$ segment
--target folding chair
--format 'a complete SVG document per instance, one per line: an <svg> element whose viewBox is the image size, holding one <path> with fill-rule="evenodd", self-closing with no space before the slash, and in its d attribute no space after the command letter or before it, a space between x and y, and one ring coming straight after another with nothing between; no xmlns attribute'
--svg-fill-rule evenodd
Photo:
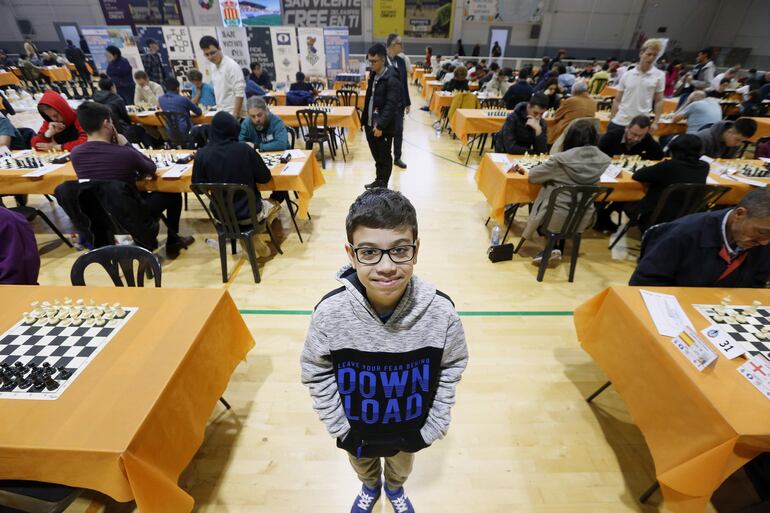
<svg viewBox="0 0 770 513"><path fill-rule="evenodd" d="M148 250L138 246L127 246L113 245L95 249L80 256L74 263L71 270L70 278L73 286L86 286L84 275L86 268L92 264L99 264L104 268L116 287L144 287L144 277L154 278L155 287L161 287L161 266L156 256ZM125 279L125 286L121 278L121 272Z"/></svg>
<svg viewBox="0 0 770 513"><path fill-rule="evenodd" d="M328 118L326 112L312 109L301 109L296 112L299 128L299 133L301 133L306 144L306 149L312 150L312 145L316 143L319 145L322 159L322 168L325 169L325 160L324 143L328 144L332 159L334 159L334 145L328 123ZM323 120L319 127L319 117Z"/></svg>

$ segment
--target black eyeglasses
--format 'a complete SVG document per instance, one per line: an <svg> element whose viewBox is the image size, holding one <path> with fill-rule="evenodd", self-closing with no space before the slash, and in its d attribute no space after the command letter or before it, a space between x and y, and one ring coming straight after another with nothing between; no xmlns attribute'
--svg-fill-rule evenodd
<svg viewBox="0 0 770 513"><path fill-rule="evenodd" d="M379 263L382 259L383 255L387 253L392 262L397 264L411 262L415 256L416 244L398 246L388 249L384 249L365 247L356 247L350 246L354 252L359 263L366 265L374 265Z"/></svg>

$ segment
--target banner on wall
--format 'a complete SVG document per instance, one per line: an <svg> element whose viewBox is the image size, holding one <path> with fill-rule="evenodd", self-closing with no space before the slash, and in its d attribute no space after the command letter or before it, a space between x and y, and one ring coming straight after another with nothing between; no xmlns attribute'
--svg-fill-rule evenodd
<svg viewBox="0 0 770 513"><path fill-rule="evenodd" d="M374 36L377 38L385 38L391 33L401 33L404 28L404 21L405 5L403 0L374 0L373 8L374 12L373 19L373 24Z"/></svg>
<svg viewBox="0 0 770 513"><path fill-rule="evenodd" d="M196 62L197 62L199 71L203 74L203 82L211 82L211 68L212 64L208 61L200 47L199 43L202 37L207 36L211 36L217 38L216 28L212 26L195 26L187 28L189 33Z"/></svg>
<svg viewBox="0 0 770 513"><path fill-rule="evenodd" d="M299 71L299 64L297 43L294 26L280 26L278 27L270 27L271 39L275 67L276 79L276 83L275 87L278 88L278 84L283 83L286 88L294 81L295 74Z"/></svg>
<svg viewBox="0 0 770 513"><path fill-rule="evenodd" d="M270 32L269 27L246 27L246 32L248 41L249 59L250 63L257 62L261 64L263 72L269 76L271 81L275 81L275 70Z"/></svg>
<svg viewBox="0 0 770 513"><path fill-rule="evenodd" d="M490 22L499 17L499 0L465 0L464 15L466 21Z"/></svg>
<svg viewBox="0 0 770 513"><path fill-rule="evenodd" d="M187 26L164 26L162 29L168 53L173 76L182 83L187 82L187 75L189 71L196 68L196 63L194 50Z"/></svg>
<svg viewBox="0 0 770 513"><path fill-rule="evenodd" d="M437 0L428 5L424 5L424 0L405 0L404 28L403 35L407 37L426 38L449 38L451 34L454 2L454 0Z"/></svg>
<svg viewBox="0 0 770 513"><path fill-rule="evenodd" d="M230 57L236 61L240 67L249 69L249 55L248 42L245 28L241 27L226 28L218 26L217 31L220 47L225 55Z"/></svg>
<svg viewBox="0 0 770 513"><path fill-rule="evenodd" d="M137 26L135 39L141 55L149 52L148 45L149 40L155 41L159 46L159 52L164 71L166 76L170 75L171 69L168 51L163 33L163 27L159 26Z"/></svg>
<svg viewBox="0 0 770 513"><path fill-rule="evenodd" d="M306 75L316 77L326 77L326 62L325 53L324 28L299 27L297 30L300 59L300 68Z"/></svg>
<svg viewBox="0 0 770 513"><path fill-rule="evenodd" d="M238 0L219 0L219 4L222 21L222 25L226 27L239 27L242 25Z"/></svg>
<svg viewBox="0 0 770 513"><path fill-rule="evenodd" d="M106 47L111 45L120 49L122 56L128 60L134 71L140 70L144 70L138 49L130 26L82 26L81 30L89 46L90 51L99 72L106 72L108 62L106 56Z"/></svg>
<svg viewBox="0 0 770 513"><path fill-rule="evenodd" d="M181 10L178 0L99 0L107 25L183 25Z"/></svg>
<svg viewBox="0 0 770 513"><path fill-rule="evenodd" d="M223 24L218 2L218 0L182 0L188 3L187 4L192 18L191 24L198 26L220 26Z"/></svg>
<svg viewBox="0 0 770 513"><path fill-rule="evenodd" d="M362 0L283 0L283 24L288 25L293 25L297 27L317 27L344 26L349 28L350 35L358 36L362 34ZM421 4L423 0L414 0Z"/></svg>
<svg viewBox="0 0 770 513"><path fill-rule="evenodd" d="M349 43L349 33L347 27L332 27L324 29L324 37L326 58L327 74L327 78L334 79L338 73L346 72L348 69Z"/></svg>
<svg viewBox="0 0 770 513"><path fill-rule="evenodd" d="M239 0L240 15L243 26L280 26L282 23L281 9L280 0Z"/></svg>

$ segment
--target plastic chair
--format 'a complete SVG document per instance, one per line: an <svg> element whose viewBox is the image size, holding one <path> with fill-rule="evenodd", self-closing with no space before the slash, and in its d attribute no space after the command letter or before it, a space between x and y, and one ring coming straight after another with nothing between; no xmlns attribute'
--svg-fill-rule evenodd
<svg viewBox="0 0 770 513"><path fill-rule="evenodd" d="M589 94L596 95L600 94L608 82L608 79L599 79L597 78L590 83L590 87Z"/></svg>
<svg viewBox="0 0 770 513"><path fill-rule="evenodd" d="M581 226L584 216L596 202L604 202L613 189L608 187L564 185L554 189L549 196L547 210L541 226L547 240L537 277L538 282L542 281L547 268L551 253L557 241L570 239L572 243L572 250L568 282L573 282L582 234ZM557 201L561 195L567 196L569 209L559 231L552 231L548 228L557 206ZM522 237L513 252L518 253L526 239Z"/></svg>
<svg viewBox="0 0 770 513"><path fill-rule="evenodd" d="M189 113L177 112L159 111L154 113L161 123L167 134L168 138L167 142L174 148L179 149L192 149L192 140L189 132L193 125Z"/></svg>
<svg viewBox="0 0 770 513"><path fill-rule="evenodd" d="M324 90L325 86L325 84L321 81L311 81L310 83L314 90L319 93Z"/></svg>
<svg viewBox="0 0 770 513"><path fill-rule="evenodd" d="M711 209L721 197L731 189L729 186L683 183L669 185L663 191L656 207L646 223L649 226L674 220L687 215ZM640 215L636 214L624 226L613 242L609 245L609 249L613 248L632 226L639 226L641 220Z"/></svg>
<svg viewBox="0 0 770 513"><path fill-rule="evenodd" d="M16 212L22 215L31 223L36 217L40 217L54 232L68 247L72 248L73 246L69 239L64 236L60 230L50 219L47 215L37 208L26 206L18 206L16 207L11 207L9 210Z"/></svg>
<svg viewBox="0 0 770 513"><path fill-rule="evenodd" d="M47 513L60 513L65 511L69 506L81 493L82 489L57 484L32 481L12 480L0 481L0 512Z"/></svg>
<svg viewBox="0 0 770 513"><path fill-rule="evenodd" d="M254 278L256 284L261 281L253 237L260 232L266 230L278 253L283 253L269 225L268 219L258 220L256 204L257 197L254 190L242 184L208 183L191 184L191 189L196 195L213 224L217 232L221 263L223 283L227 282L228 277L227 266L227 253L226 249L227 241L231 240L232 252L235 255L237 239L244 242ZM248 219L238 219L235 208L235 200L244 195L247 199L249 214ZM209 207L203 200L204 195L209 201Z"/></svg>
<svg viewBox="0 0 770 513"><path fill-rule="evenodd" d="M277 101L276 97L272 96L262 96L263 100L265 101L266 105L277 105Z"/></svg>
<svg viewBox="0 0 770 513"><path fill-rule="evenodd" d="M102 266L110 277L116 287L144 287L144 277L154 278L155 287L161 287L161 266L156 256L148 250L138 246L129 246L113 245L95 249L82 255L75 261L71 270L70 278L73 286L86 286L84 275L86 268L92 264L98 264ZM125 279L125 285L121 278L121 271ZM134 272L134 265L136 261L136 272Z"/></svg>
<svg viewBox="0 0 770 513"><path fill-rule="evenodd" d="M332 158L334 158L334 150L331 133L328 124L328 118L326 113L320 110L308 109L301 109L296 112L299 128L299 133L301 133L306 144L306 149L312 149L313 144L318 143L320 148L322 162L322 168L325 169L325 160L324 143L328 144ZM319 125L319 118L323 118L323 122Z"/></svg>
<svg viewBox="0 0 770 513"><path fill-rule="evenodd" d="M323 106L339 106L339 101L336 96L319 96L314 100L314 105Z"/></svg>

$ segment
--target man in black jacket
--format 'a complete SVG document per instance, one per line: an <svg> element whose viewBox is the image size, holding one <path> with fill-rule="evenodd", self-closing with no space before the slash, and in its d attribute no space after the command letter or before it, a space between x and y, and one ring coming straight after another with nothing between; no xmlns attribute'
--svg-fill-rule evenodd
<svg viewBox="0 0 770 513"><path fill-rule="evenodd" d="M645 252L630 280L629 285L659 286L764 288L770 277L770 188L757 188L748 193L734 209L693 214L663 225L654 232L651 240L647 241Z"/></svg>
<svg viewBox="0 0 770 513"><path fill-rule="evenodd" d="M518 154L531 153L538 154L547 152L547 125L542 116L548 107L548 98L542 93L533 94L528 102L522 102L515 106L514 110L508 115L502 129L495 136L495 151L501 153Z"/></svg>
<svg viewBox="0 0 770 513"><path fill-rule="evenodd" d="M390 33L387 39L387 60L388 66L398 72L401 85L401 102L399 110L396 116L396 123L393 141L393 150L394 164L404 170L408 166L401 160L402 149L404 115L409 113L411 104L408 89L407 66L403 58L398 55L402 52L402 42L400 36L395 33Z"/></svg>
<svg viewBox="0 0 770 513"><path fill-rule="evenodd" d="M372 46L367 53L367 57L371 70L365 98L365 103L362 116L368 144L376 165L376 177L375 181L364 186L368 189L379 187L387 187L392 170L391 146L396 124L396 120L401 106L402 86L399 76L393 68L387 66L385 46L379 43Z"/></svg>
<svg viewBox="0 0 770 513"><path fill-rule="evenodd" d="M85 55L82 50L75 46L73 42L68 39L67 41L67 47L65 51L65 56L75 67L78 75L85 85L91 83L91 75L88 69Z"/></svg>
<svg viewBox="0 0 770 513"><path fill-rule="evenodd" d="M599 142L599 148L610 157L621 155L637 155L646 160L659 160L663 158L663 150L650 133L651 122L649 115L640 115L633 118L626 128L608 129Z"/></svg>

